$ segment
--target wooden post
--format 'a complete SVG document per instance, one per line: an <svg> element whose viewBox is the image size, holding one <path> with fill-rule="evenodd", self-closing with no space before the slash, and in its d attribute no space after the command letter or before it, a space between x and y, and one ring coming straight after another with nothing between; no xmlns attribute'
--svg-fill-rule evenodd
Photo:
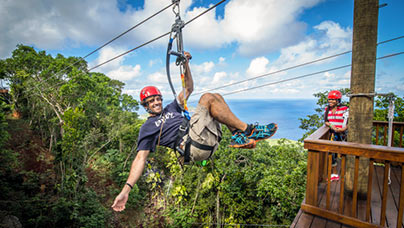
<svg viewBox="0 0 404 228"><path fill-rule="evenodd" d="M349 113L348 136L348 141L358 143L371 144L371 138L373 118L373 110L374 96L355 96L355 94L371 94L375 92L375 78L376 56L379 0L354 0L354 6L353 44L352 53L351 88L350 106ZM368 171L369 160L361 158L360 167L358 193L365 196L367 191ZM354 158L350 157L347 162L347 174L345 187L347 191L352 192L353 188L354 162Z"/></svg>

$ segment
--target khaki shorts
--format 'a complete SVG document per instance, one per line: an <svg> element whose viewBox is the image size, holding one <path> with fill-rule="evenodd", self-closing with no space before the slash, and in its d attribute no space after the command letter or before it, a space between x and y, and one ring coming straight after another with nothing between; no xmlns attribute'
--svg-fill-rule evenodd
<svg viewBox="0 0 404 228"><path fill-rule="evenodd" d="M192 145L190 147L190 161L200 161L205 160L209 158L213 152L217 150L222 134L221 126L219 122L214 119L210 114L208 110L203 106L198 104L198 105L193 116L191 117L189 131L188 135L184 136L184 143L187 139L187 137L191 137L192 140L204 145L212 146L214 147L213 151L200 149Z"/></svg>

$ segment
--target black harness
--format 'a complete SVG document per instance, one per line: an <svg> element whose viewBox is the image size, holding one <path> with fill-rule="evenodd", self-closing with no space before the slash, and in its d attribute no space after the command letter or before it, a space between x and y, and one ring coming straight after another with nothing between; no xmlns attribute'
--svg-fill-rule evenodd
<svg viewBox="0 0 404 228"><path fill-rule="evenodd" d="M192 138L188 135L187 139L184 144L184 148L180 148L182 147L180 145L185 135L189 133L190 120L186 119L188 118L183 118L183 121L180 126L179 129L174 145L174 150L178 152L181 156L184 156L184 164L188 164L190 161L190 153L191 145L199 149L203 150L210 151L210 154L208 158L210 158L214 151L215 147L216 146L212 146L201 144L191 139ZM221 138L219 138L219 143L221 140Z"/></svg>

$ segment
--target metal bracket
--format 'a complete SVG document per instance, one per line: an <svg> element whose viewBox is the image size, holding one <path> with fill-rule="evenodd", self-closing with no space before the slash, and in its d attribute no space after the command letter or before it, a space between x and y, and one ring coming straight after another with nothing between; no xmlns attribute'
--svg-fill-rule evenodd
<svg viewBox="0 0 404 228"><path fill-rule="evenodd" d="M348 97L370 97L379 96L390 97L391 99L395 96L394 95L393 93L363 93L349 94L349 93L345 95Z"/></svg>

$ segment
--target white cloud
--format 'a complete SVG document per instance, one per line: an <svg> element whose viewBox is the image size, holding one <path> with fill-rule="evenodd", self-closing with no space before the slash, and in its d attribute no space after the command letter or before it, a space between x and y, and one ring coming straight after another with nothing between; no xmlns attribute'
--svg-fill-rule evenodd
<svg viewBox="0 0 404 228"><path fill-rule="evenodd" d="M351 71L347 71L344 75L343 77L347 79L350 79L351 75Z"/></svg>
<svg viewBox="0 0 404 228"><path fill-rule="evenodd" d="M151 74L147 77L148 79L151 83L152 84L160 83L164 80L166 80L167 75L160 72L156 72Z"/></svg>
<svg viewBox="0 0 404 228"><path fill-rule="evenodd" d="M90 62L90 67L93 67L102 63L118 55L123 52L123 49L119 48L115 48L111 46L107 46L99 51L99 55L97 59L91 63ZM126 56L124 56L124 57L116 59L106 64L99 67L98 70L102 72L110 71L117 68L121 65L123 61Z"/></svg>
<svg viewBox="0 0 404 228"><path fill-rule="evenodd" d="M247 73L241 77L233 78L228 76L226 79L232 78L235 82L243 80L250 76L257 76L304 63L329 56L349 50L351 45L352 33L350 27L344 28L335 22L327 21L314 27L315 29L314 34L309 36L304 37L304 41L294 45L281 49L279 57L273 61L264 56L252 59L249 65L245 71ZM271 93L271 97L290 97L291 95L302 96L311 96L311 94L319 89L329 89L330 86L349 87L350 71L332 71L319 75L315 75L299 80L284 82L274 85L281 90L277 94ZM265 77L258 80L254 80L221 89L216 92L221 92L226 93L240 89L252 87L294 77L316 72L320 70L318 66L320 65L325 69L335 67L337 57L329 60L320 62L316 64L310 64L304 67L300 67L294 71L289 70L285 72L275 74L270 77ZM260 95L264 95L269 93L271 86L266 86L261 90ZM218 87L218 83L210 84L206 83L204 88L213 88ZM223 85L230 84L225 81Z"/></svg>
<svg viewBox="0 0 404 228"><path fill-rule="evenodd" d="M277 69L288 67L301 64L347 51L351 49L352 43L352 31L350 27L342 28L339 24L330 21L326 21L314 27L316 29L315 34L311 37L306 37L305 40L295 45L281 49L281 56L274 62L273 66ZM335 60L336 58L319 62L316 64L321 64Z"/></svg>
<svg viewBox="0 0 404 228"><path fill-rule="evenodd" d="M224 57L219 57L219 64L224 64L226 60Z"/></svg>
<svg viewBox="0 0 404 228"><path fill-rule="evenodd" d="M106 0L102 1L94 0L61 0L57 1L49 0L41 0L38 5L38 1L3 1L0 5L0 29L2 32L0 39L0 57L4 57L9 56L15 45L21 43L27 45L33 45L37 48L42 49L58 49L74 47L79 47L83 45L87 45L93 47L99 46L108 41L137 24L169 4L169 2L161 0L146 0L143 8L136 9L128 7L125 12L120 11L118 7L118 0ZM128 46L133 47L141 44L165 32L169 31L175 18L174 13L170 10L166 10L158 15L124 36L113 42L113 44L123 46L126 51ZM181 8L185 9L191 4L191 0L181 0ZM166 40L161 39L149 45L166 45Z"/></svg>
<svg viewBox="0 0 404 228"><path fill-rule="evenodd" d="M225 46L233 43L237 43L239 54L248 56L262 54L277 50L280 48L288 46L297 42L304 36L306 25L298 20L298 16L304 9L309 8L320 2L321 0L266 1L247 0L231 0L225 7L223 18L215 19L215 10L213 10L186 27L183 32L186 35L188 44L196 48L216 48ZM198 7L188 11L186 15L186 19L190 19L208 8Z"/></svg>
<svg viewBox="0 0 404 228"><path fill-rule="evenodd" d="M211 72L215 65L212 61L208 62L205 62L199 65L196 65L192 64L192 71L193 73L198 75L207 73Z"/></svg>
<svg viewBox="0 0 404 228"><path fill-rule="evenodd" d="M108 76L114 79L122 81L128 81L133 79L141 74L140 71L141 69L140 65L137 65L133 67L131 66L127 66L123 65L118 68L118 69L111 71L107 73Z"/></svg>
<svg viewBox="0 0 404 228"><path fill-rule="evenodd" d="M243 55L255 55L270 52L290 45L299 41L303 35L306 28L305 24L297 20L298 15L306 8L309 8L321 1L317 0L269 1L239 0L235 0L228 3L225 8L225 17L223 23L223 30L235 41L239 44L239 52Z"/></svg>
<svg viewBox="0 0 404 228"><path fill-rule="evenodd" d="M91 0L63 0L57 1L43 0L41 5L34 1L3 1L0 7L2 18L0 22L0 28L3 32L0 41L0 57L8 56L18 43L33 45L40 49L56 49L85 46L95 47L102 44L160 10L164 6L168 5L168 1L158 0L147 0L142 8L135 9L128 6L125 12L119 11L117 0L107 0L103 1ZM298 16L304 9L312 7L322 0L263 1L249 0L231 0L225 6L223 17L216 18L216 9L212 10L186 26L183 31L186 39L187 48L219 48L231 44L236 44L241 55L252 55L263 54L298 42L303 36L306 25L298 20ZM171 26L174 22L175 16L172 10L166 10L114 42L114 44L122 46L126 51L128 47L137 46L158 36L170 30ZM182 0L180 4L181 14L185 22L206 10L208 7L196 7L189 9L193 0ZM161 38L148 46L166 46L167 40ZM331 33L335 36L341 35L341 31L336 30ZM326 29L326 24L318 29Z"/></svg>
<svg viewBox="0 0 404 228"><path fill-rule="evenodd" d="M149 60L149 65L148 63L149 67L152 67L156 64L162 64L162 60L160 59L151 59L153 60Z"/></svg>
<svg viewBox="0 0 404 228"><path fill-rule="evenodd" d="M269 64L269 60L267 58L263 57L259 57L257 58L256 58L251 61L249 66L246 72L249 76L256 76L264 74L268 72L268 70L267 65Z"/></svg>
<svg viewBox="0 0 404 228"><path fill-rule="evenodd" d="M329 72L325 72L327 73L324 73L324 76L327 78L335 78L335 74Z"/></svg>
<svg viewBox="0 0 404 228"><path fill-rule="evenodd" d="M213 84L219 84L220 81L221 83L223 79L227 77L227 73L225 72L219 72L215 73L215 74L212 81Z"/></svg>
<svg viewBox="0 0 404 228"><path fill-rule="evenodd" d="M111 78L122 81L129 81L135 78L141 74L141 67L138 63L134 66L122 64L127 56L122 57L112 61L107 64L100 66L96 71L101 72ZM118 48L116 50L113 46L108 46L102 49L101 48L98 58L88 65L92 67L102 63L114 57L123 52L123 50Z"/></svg>

